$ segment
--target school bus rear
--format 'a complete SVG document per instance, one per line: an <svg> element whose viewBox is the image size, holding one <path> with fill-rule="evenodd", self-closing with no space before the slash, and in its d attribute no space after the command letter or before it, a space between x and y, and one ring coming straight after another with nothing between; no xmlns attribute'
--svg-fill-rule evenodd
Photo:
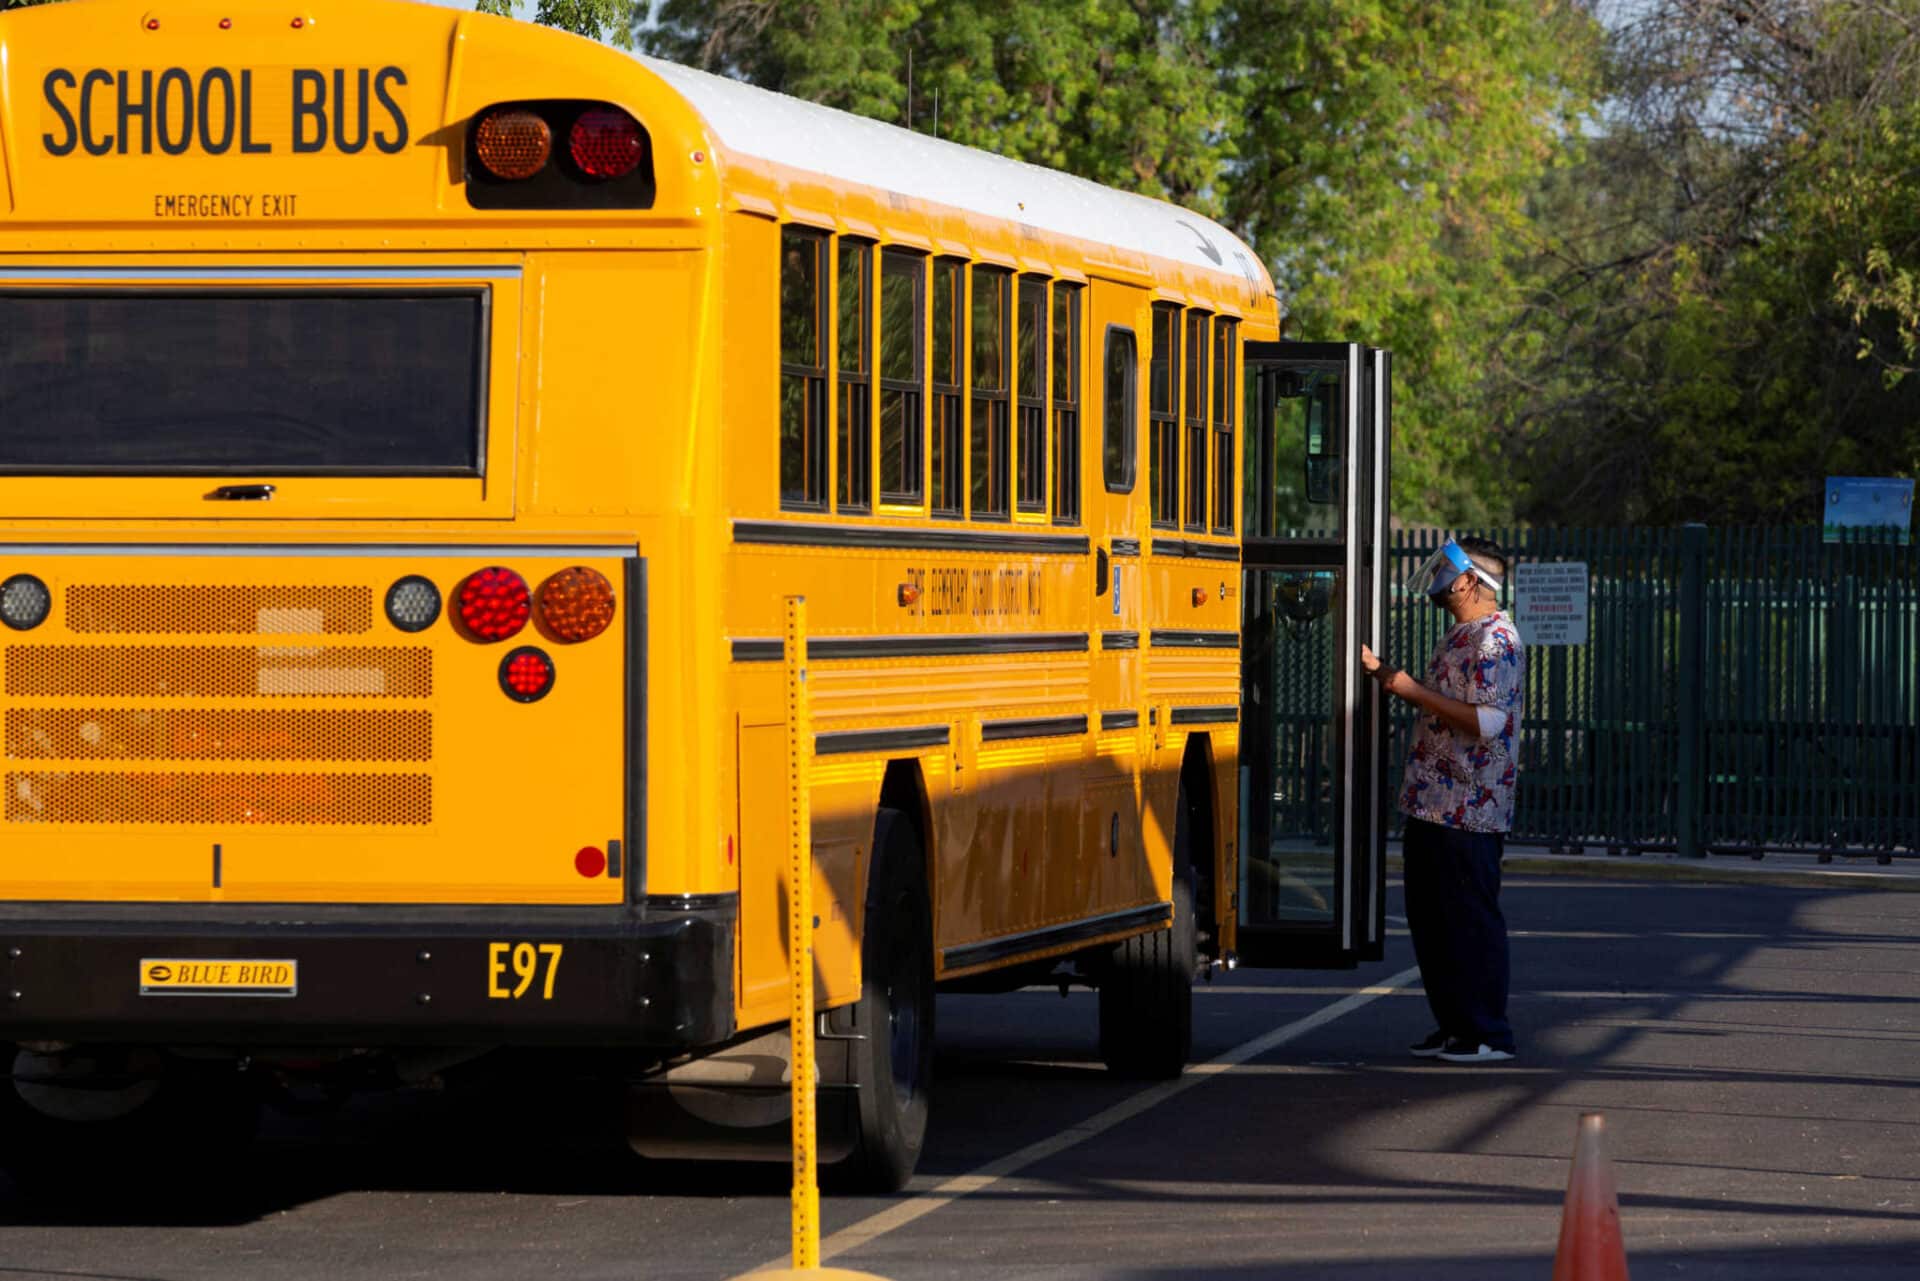
<svg viewBox="0 0 1920 1281"><path fill-rule="evenodd" d="M674 645L648 644L649 597L675 605L698 540L686 532L702 353L702 274L715 185L686 109L634 61L554 33L433 7L340 1L278 7L164 1L57 5L0 17L0 706L5 748L0 840L0 1036L50 1053L84 1041L312 1044L571 1042L676 1047L722 1038L732 1029L732 922L725 898L677 848L647 849L649 782L670 817L710 804L706 740L690 712L706 679ZM650 775L647 732L662 719L690 723ZM513 176L544 145L539 174Z"/></svg>

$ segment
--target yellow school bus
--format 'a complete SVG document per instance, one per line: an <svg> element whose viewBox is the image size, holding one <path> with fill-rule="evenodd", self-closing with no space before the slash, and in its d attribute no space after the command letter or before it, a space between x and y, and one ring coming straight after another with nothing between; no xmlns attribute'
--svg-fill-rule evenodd
<svg viewBox="0 0 1920 1281"><path fill-rule="evenodd" d="M1195 966L1232 959L1239 892L1242 414L1280 398L1358 419L1364 366L1317 353L1340 402L1252 373L1279 369L1277 298L1255 254L1203 216L518 22L386 0L235 6L204 0L86 0L0 16L0 706L6 738L0 847L1 1034L14 1048L0 1115L8 1149L71 1161L284 1089L426 1075L501 1046L578 1051L631 1087L622 1123L649 1156L784 1151L786 728L779 640L784 597L809 601L817 973L825 1146L852 1184L899 1186L925 1130L935 991L1078 979L1101 988L1101 1054L1121 1071L1167 1075L1186 1061ZM1354 497L1334 537L1383 515Z"/></svg>

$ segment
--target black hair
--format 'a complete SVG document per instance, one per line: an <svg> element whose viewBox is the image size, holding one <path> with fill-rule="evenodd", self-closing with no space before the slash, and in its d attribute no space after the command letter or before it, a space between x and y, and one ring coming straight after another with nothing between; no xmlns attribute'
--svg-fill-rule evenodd
<svg viewBox="0 0 1920 1281"><path fill-rule="evenodd" d="M1477 536L1466 536L1456 540L1461 549L1467 553L1470 559L1490 561L1492 573L1505 584L1510 563L1508 554L1496 543L1489 539Z"/></svg>

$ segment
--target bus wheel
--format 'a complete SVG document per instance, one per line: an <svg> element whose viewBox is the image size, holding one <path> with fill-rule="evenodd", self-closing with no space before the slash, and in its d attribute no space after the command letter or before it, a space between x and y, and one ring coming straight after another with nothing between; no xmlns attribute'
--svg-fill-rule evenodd
<svg viewBox="0 0 1920 1281"><path fill-rule="evenodd" d="M1173 914L1171 927L1116 943L1099 973L1099 1052L1108 1069L1125 1076L1156 1079L1178 1077L1190 1057L1192 1040L1192 990L1197 954L1191 843L1194 824L1187 787L1183 783L1177 800L1171 901Z"/></svg>
<svg viewBox="0 0 1920 1281"><path fill-rule="evenodd" d="M848 1037L849 1075L857 1093L856 1132L850 1154L826 1173L837 1191L890 1193L905 1187L917 1163L927 1128L934 1045L934 990L931 912L921 843L912 823L898 810L881 809L876 818L873 869L867 899L862 953L862 994L857 1004L829 1015L829 1035Z"/></svg>

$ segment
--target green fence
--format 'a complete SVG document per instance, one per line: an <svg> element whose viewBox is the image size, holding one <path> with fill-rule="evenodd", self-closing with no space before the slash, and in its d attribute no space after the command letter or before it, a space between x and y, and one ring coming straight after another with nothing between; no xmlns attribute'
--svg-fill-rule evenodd
<svg viewBox="0 0 1920 1281"><path fill-rule="evenodd" d="M1581 561L1589 571L1589 631L1586 645L1530 647L1515 838L1570 849L1593 847L1619 852L1674 850L1690 855L1798 850L1889 859L1920 847L1920 548L1877 542L1823 543L1819 528L1720 529L1691 526L1678 529L1487 531L1522 561ZM1418 675L1445 628L1446 616L1427 602L1395 595L1387 630L1387 654ZM1430 554L1442 534L1409 531L1397 537L1388 566L1396 583ZM1396 781L1413 716L1397 700L1390 757Z"/></svg>

